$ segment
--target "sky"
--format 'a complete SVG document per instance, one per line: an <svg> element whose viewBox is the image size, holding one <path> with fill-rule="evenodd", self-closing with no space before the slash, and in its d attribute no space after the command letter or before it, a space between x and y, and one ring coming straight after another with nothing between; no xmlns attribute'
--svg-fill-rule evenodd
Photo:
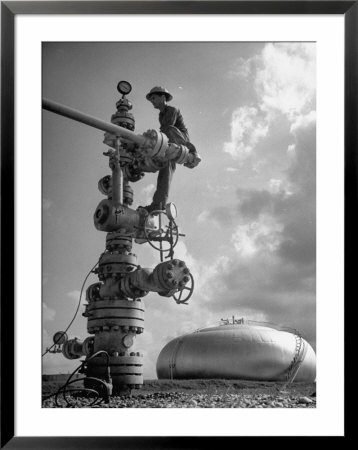
<svg viewBox="0 0 358 450"><path fill-rule="evenodd" d="M116 89L119 80L128 80L134 88L128 97L132 103L136 126L135 132L141 134L149 129L159 129L158 113L144 97L153 86L165 86L174 97L170 104L180 109L193 142L202 158L200 165L192 170L178 164L173 180L169 199L178 209L177 226L184 235L175 249L175 257L185 261L195 278L195 289L188 305L177 305L173 299L152 293L144 297L145 311L144 333L138 336L133 350L144 352L144 378L156 378L155 364L160 350L173 338L231 317L268 322L297 329L316 350L316 48L314 43L149 43L85 43L43 42L42 86L45 97L109 122L120 96ZM42 179L43 205L42 230L43 300L43 350L52 344L53 333L66 328L75 313L84 279L105 248L106 233L97 231L93 224L93 212L104 197L97 189L98 180L110 173L101 131L44 110L43 115ZM157 175L152 173L130 186L135 190L133 208L151 203ZM43 373L72 372L80 363L67 360L60 354L47 354L43 359ZM134 244L133 249L141 266L154 268L160 261L159 253L146 244ZM68 333L69 337L87 338L86 319L82 317L85 301L84 291L79 312ZM99 280L95 275L90 275L85 287Z"/></svg>

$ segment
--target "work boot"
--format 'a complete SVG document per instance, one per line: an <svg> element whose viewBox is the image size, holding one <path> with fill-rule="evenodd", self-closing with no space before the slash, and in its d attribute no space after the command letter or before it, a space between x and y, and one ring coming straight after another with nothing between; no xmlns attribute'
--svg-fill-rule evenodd
<svg viewBox="0 0 358 450"><path fill-rule="evenodd" d="M190 142L186 142L185 146L189 149L189 153L196 153L196 147Z"/></svg>
<svg viewBox="0 0 358 450"><path fill-rule="evenodd" d="M192 161L184 164L185 167L192 168L196 167L201 161L201 158L197 151L195 146L192 143L188 142L185 144L188 149L189 149L189 155L192 155Z"/></svg>

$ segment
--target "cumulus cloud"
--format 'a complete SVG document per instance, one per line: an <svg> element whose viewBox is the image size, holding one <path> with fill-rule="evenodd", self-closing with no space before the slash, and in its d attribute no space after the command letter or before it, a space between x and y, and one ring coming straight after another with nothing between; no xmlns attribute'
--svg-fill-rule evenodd
<svg viewBox="0 0 358 450"><path fill-rule="evenodd" d="M310 122L300 126L299 133L297 128L294 137L295 135L295 155L287 172L288 178L291 184L291 188L314 201L315 206L316 180L316 135L315 122Z"/></svg>
<svg viewBox="0 0 358 450"><path fill-rule="evenodd" d="M316 86L315 45L311 43L267 43L260 54L246 60L240 58L237 62L236 69L230 72L232 77L252 77L257 100L257 104L243 105L233 111L230 126L231 132L230 141L224 143L223 151L230 154L234 159L242 161L251 157L256 150L258 144L268 137L279 120L281 116L291 123L291 134L305 122L313 122L315 118L315 92ZM259 172L259 161L255 161L256 171Z"/></svg>
<svg viewBox="0 0 358 450"><path fill-rule="evenodd" d="M298 133L300 129L305 128L311 125L316 123L316 111L313 110L306 114L301 114L296 116L295 119L290 128L290 132L293 134L297 134Z"/></svg>
<svg viewBox="0 0 358 450"><path fill-rule="evenodd" d="M154 184L150 184L146 186L141 190L140 198L144 198L146 200L142 200L146 203L144 204L149 204L152 202L152 198L156 188Z"/></svg>
<svg viewBox="0 0 358 450"><path fill-rule="evenodd" d="M291 141L289 152L286 151L287 167L280 173L280 177L267 177L266 187L240 187L236 189L237 201L236 208L232 205L216 207L206 213L205 220L221 227L222 233L231 235L231 242L227 247L224 264L213 263L209 269L215 275L206 279L205 293L206 297L202 300L212 312L222 313L232 311L239 311L245 313L248 320L261 316L268 321L298 329L315 347L315 331L316 311L315 307L316 261L316 190L315 113L297 115L287 131Z"/></svg>
<svg viewBox="0 0 358 450"><path fill-rule="evenodd" d="M269 188L270 192L276 194L282 191L283 189L283 180L281 179L277 179L273 178L269 180Z"/></svg>
<svg viewBox="0 0 358 450"><path fill-rule="evenodd" d="M250 320L263 320L295 328L307 335L314 344L315 337L315 279L314 274L307 266L302 266L298 274L296 265L291 263L283 264L274 252L270 253L257 251L254 258L242 258L231 255L225 266L216 266L216 278L207 280L207 292L213 292L206 300L206 307L212 312L216 312L216 316L231 313L240 314Z"/></svg>
<svg viewBox="0 0 358 450"><path fill-rule="evenodd" d="M231 121L231 141L224 144L224 151L230 154L235 159L241 161L247 158L251 153L258 142L267 135L268 129L268 124L265 117L258 108L247 106L237 108L233 113Z"/></svg>
<svg viewBox="0 0 358 450"><path fill-rule="evenodd" d="M260 254L268 252L272 253L278 248L280 241L280 233L282 229L282 225L270 216L261 216L260 221L249 222L241 225L238 225L235 231L232 235L232 241L235 249L239 256L243 259L251 258L260 253Z"/></svg>
<svg viewBox="0 0 358 450"><path fill-rule="evenodd" d="M293 120L298 114L307 113L314 109L315 89L316 84L315 67L315 44L306 43L270 43L265 45L261 55L258 57L257 66L255 77L255 85L258 96L261 100L261 109L271 112L275 110L285 114Z"/></svg>

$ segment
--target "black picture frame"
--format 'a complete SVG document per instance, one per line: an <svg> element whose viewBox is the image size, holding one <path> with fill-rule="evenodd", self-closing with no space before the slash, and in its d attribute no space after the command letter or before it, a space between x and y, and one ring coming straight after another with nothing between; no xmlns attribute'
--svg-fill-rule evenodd
<svg viewBox="0 0 358 450"><path fill-rule="evenodd" d="M5 1L1 3L1 168L1 342L1 448L12 449L73 449L77 448L100 449L120 448L127 449L156 448L200 448L213 445L226 445L226 437L65 437L15 437L14 380L14 273L14 161L14 47L15 17L19 14L212 14L337 14L344 15L345 23L345 196L345 292L348 293L353 276L354 266L347 262L355 248L354 232L357 228L357 221L354 216L354 207L357 201L357 161L358 139L357 131L358 113L358 1L238 1L227 1L67 1Z"/></svg>

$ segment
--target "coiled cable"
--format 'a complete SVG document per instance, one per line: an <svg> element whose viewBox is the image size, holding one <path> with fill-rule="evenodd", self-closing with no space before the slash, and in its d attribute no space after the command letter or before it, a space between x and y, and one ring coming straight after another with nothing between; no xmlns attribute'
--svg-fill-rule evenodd
<svg viewBox="0 0 358 450"><path fill-rule="evenodd" d="M48 400L52 397L55 397L55 403L57 407L61 407L58 401L60 394L66 403L66 408L75 407L74 403L69 402L67 396L71 392L85 392L89 394L95 394L95 398L90 404L86 405L88 407L97 406L104 402L109 403L108 386L111 380L110 377L109 354L105 350L100 350L89 357L85 360L72 372L64 385L62 386L55 392L42 398L42 401ZM72 379L76 373L80 371L90 360L99 355L100 354L105 354L107 362L108 384L103 380L95 377L84 377ZM90 388L82 387L75 388L71 389L67 389L69 385L83 380L96 382L101 386L98 390Z"/></svg>

